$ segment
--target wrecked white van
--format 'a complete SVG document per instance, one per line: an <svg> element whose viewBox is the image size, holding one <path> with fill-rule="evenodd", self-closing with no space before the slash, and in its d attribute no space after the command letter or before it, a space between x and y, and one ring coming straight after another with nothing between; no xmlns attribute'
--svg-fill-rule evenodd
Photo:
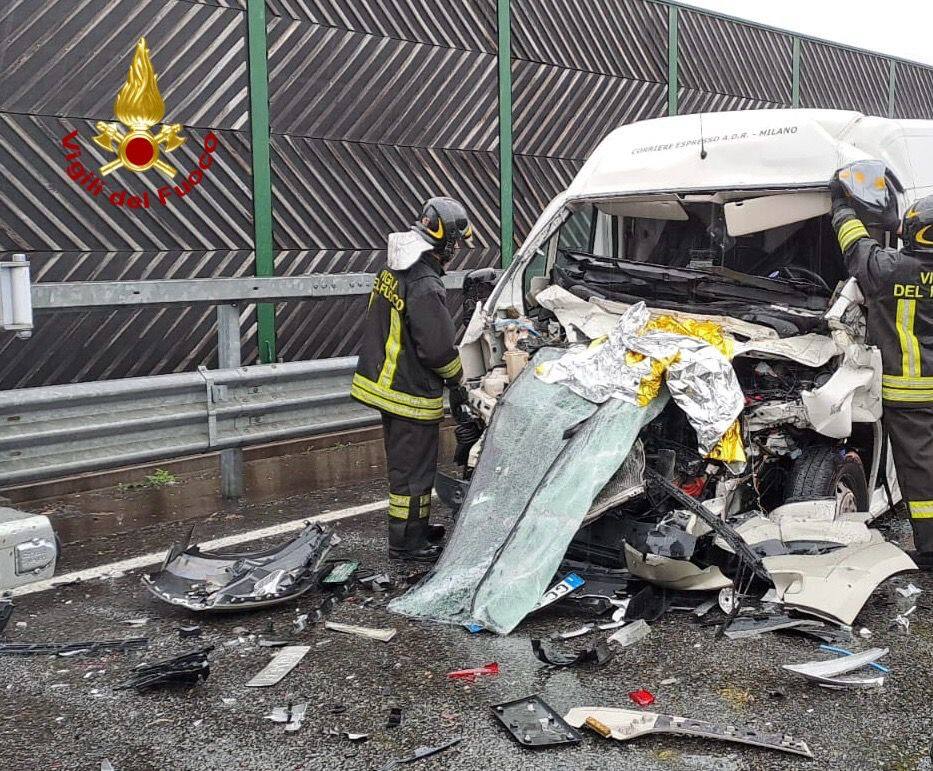
<svg viewBox="0 0 933 771"><path fill-rule="evenodd" d="M672 589L718 589L755 575L774 586L786 605L849 624L873 588L889 574L914 567L908 557L864 525L899 498L880 423L881 356L866 340L860 289L848 277L829 219L828 182L837 168L865 158L883 161L900 208L933 191L933 122L888 120L844 111L770 110L683 116L641 122L617 129L602 142L569 187L546 208L508 269L495 280L487 270L468 279L464 293L476 302L461 346L474 420L458 427L458 455L471 479L451 544L428 579L394 604L402 613L510 631L532 607L565 555L617 568ZM834 570L852 576L847 595L831 591Z"/></svg>

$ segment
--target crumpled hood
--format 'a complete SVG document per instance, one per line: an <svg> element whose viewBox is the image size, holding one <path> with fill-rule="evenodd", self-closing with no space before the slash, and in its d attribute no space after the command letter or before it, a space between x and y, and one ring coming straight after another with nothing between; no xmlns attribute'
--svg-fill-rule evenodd
<svg viewBox="0 0 933 771"><path fill-rule="evenodd" d="M430 251L433 247L418 232L410 231L398 232L389 234L387 241L387 265L390 270L405 270L413 266L424 252Z"/></svg>

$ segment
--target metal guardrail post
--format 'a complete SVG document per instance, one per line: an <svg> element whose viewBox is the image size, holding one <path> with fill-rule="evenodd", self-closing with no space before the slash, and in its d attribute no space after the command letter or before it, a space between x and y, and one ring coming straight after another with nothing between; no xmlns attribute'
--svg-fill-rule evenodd
<svg viewBox="0 0 933 771"><path fill-rule="evenodd" d="M235 304L217 305L217 344L219 369L232 369L239 368L242 362L239 306ZM226 499L238 499L244 493L244 466L242 448L225 449L220 452L220 494ZM226 386L212 388L211 399L218 398L220 388L226 390Z"/></svg>

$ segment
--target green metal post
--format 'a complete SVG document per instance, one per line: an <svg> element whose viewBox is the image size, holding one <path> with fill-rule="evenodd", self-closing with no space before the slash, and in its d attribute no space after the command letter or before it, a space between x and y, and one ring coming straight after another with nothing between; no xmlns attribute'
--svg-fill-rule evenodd
<svg viewBox="0 0 933 771"><path fill-rule="evenodd" d="M801 50L801 42L800 38L795 36L793 39L792 70L792 105L795 109L800 106L800 72Z"/></svg>
<svg viewBox="0 0 933 771"><path fill-rule="evenodd" d="M678 114L679 90L678 60L679 56L679 10L677 6L669 5L668 63L668 116L674 116Z"/></svg>
<svg viewBox="0 0 933 771"><path fill-rule="evenodd" d="M887 117L892 118L895 116L896 75L896 61L892 59L889 63L889 80Z"/></svg>
<svg viewBox="0 0 933 771"><path fill-rule="evenodd" d="M252 165L256 276L274 276L274 261L272 227L272 206L270 152L270 134L265 0L248 0L247 10L248 18L249 85L252 150ZM258 345L261 363L274 363L276 356L275 305L270 303L258 303L257 308Z"/></svg>
<svg viewBox="0 0 933 771"><path fill-rule="evenodd" d="M499 138L500 182L500 250L502 267L506 267L511 263L513 251L513 170L511 61L510 0L497 0L498 34Z"/></svg>

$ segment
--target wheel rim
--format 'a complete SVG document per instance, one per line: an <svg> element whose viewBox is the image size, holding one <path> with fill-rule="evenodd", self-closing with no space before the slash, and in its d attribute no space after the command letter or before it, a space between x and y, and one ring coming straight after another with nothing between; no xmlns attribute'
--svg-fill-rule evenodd
<svg viewBox="0 0 933 771"><path fill-rule="evenodd" d="M836 510L838 515L854 513L858 511L857 500L854 492L844 480L839 480L836 485Z"/></svg>

